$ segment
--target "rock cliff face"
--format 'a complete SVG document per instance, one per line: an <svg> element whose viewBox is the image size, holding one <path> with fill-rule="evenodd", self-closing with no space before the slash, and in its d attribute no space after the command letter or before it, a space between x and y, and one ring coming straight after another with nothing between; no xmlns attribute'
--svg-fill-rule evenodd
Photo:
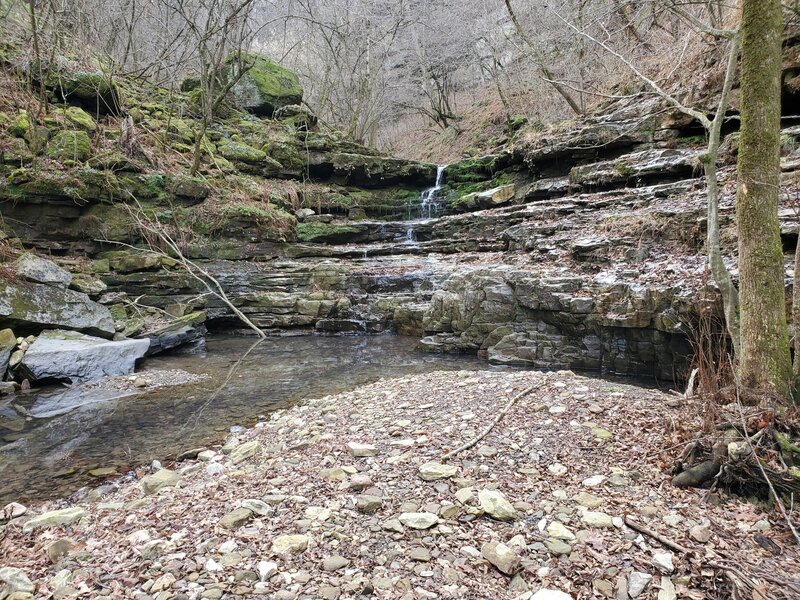
<svg viewBox="0 0 800 600"><path fill-rule="evenodd" d="M233 314L171 260L115 246L113 242L142 246L141 234L130 221L131 198L136 198L146 215L178 234L183 250L217 278L235 303L254 323L272 333L397 333L419 337L421 351L477 353L495 364L584 369L680 380L689 369L691 334L701 314L719 315L718 299L704 270L705 192L698 165L702 142L685 122L670 117L642 120L639 108L621 106L602 116L535 134L525 131L494 155L472 158L447 167L435 192L421 195L436 179L436 166L394 159L313 128L313 119L284 120L279 110L271 120L234 113L209 132L209 157L199 178L180 170L161 171L114 148L115 117L85 114L82 130L92 134L89 156L71 156L56 163L46 157L57 131L76 127L76 107L56 109L50 122L35 126L18 114L7 131L16 155L3 154L0 210L15 244L53 254L73 273L75 282L91 281L94 297L111 310L114 329L134 335L138 328L126 297L136 297L138 304L186 315L206 311L209 328L239 328ZM149 130L163 132L174 152L185 152L195 131L188 118L175 125L160 105L134 98L130 109ZM723 240L734 270L733 187L735 133L730 134L721 166ZM800 159L800 129L784 130L785 187L793 190ZM798 228L795 213L786 206L781 213L785 250L795 249ZM61 320L52 326L71 328Z"/></svg>

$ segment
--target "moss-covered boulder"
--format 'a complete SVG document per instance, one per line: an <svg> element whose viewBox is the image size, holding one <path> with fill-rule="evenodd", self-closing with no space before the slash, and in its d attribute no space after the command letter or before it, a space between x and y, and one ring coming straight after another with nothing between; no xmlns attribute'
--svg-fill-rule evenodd
<svg viewBox="0 0 800 600"><path fill-rule="evenodd" d="M306 222L297 224L296 232L297 242L324 243L346 243L356 238L364 233L364 228L351 224L328 223L318 222Z"/></svg>
<svg viewBox="0 0 800 600"><path fill-rule="evenodd" d="M64 115L69 123L78 129L91 133L95 132L97 129L97 125L92 116L80 107L67 107L64 111Z"/></svg>
<svg viewBox="0 0 800 600"><path fill-rule="evenodd" d="M114 82L100 71L89 71L77 70L71 72L67 69L53 74L47 79L46 84L55 94L60 99L71 104L77 104L94 113L101 114L118 114L121 106L119 90Z"/></svg>
<svg viewBox="0 0 800 600"><path fill-rule="evenodd" d="M255 53L246 53L240 61L235 55L229 58L226 76L230 79L238 76L242 68L247 69L232 88L229 95L231 101L235 107L248 111L260 116L272 116L276 110L291 105L299 105L303 98L303 88L297 75L266 57Z"/></svg>
<svg viewBox="0 0 800 600"><path fill-rule="evenodd" d="M86 131L68 130L64 130L55 134L49 142L47 146L46 153L48 157L58 160L70 160L82 162L86 161L91 155L92 146L91 141Z"/></svg>
<svg viewBox="0 0 800 600"><path fill-rule="evenodd" d="M222 140L219 145L219 150L223 157L234 162L241 162L249 164L259 164L266 160L267 156L265 152L242 142L230 140Z"/></svg>
<svg viewBox="0 0 800 600"><path fill-rule="evenodd" d="M27 112L23 111L16 115L9 124L7 129L10 134L16 137L23 138L28 132L31 126L30 118Z"/></svg>

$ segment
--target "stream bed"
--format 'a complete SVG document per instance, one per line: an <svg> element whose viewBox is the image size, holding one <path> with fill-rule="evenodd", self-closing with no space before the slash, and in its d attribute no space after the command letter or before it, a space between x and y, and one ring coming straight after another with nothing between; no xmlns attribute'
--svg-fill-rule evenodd
<svg viewBox="0 0 800 600"><path fill-rule="evenodd" d="M486 369L492 367L472 356L415 353L416 339L386 335L327 337L311 336L270 338L255 346L253 337L211 336L205 354L152 357L142 365L141 375L146 378L149 370L178 369L207 377L200 382L142 392L56 388L0 400L0 505L10 501L70 495L85 484L102 480L88 474L92 469L115 469L121 475L136 466L174 457L182 452L222 441L233 426L253 426L259 416L301 400L346 391L377 380L440 370Z"/></svg>

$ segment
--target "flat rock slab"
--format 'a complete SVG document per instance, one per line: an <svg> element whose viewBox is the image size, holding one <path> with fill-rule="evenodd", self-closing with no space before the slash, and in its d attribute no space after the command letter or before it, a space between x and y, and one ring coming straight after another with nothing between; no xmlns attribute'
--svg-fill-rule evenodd
<svg viewBox="0 0 800 600"><path fill-rule="evenodd" d="M19 257L13 264L14 269L17 276L28 281L64 288L69 286L72 280L72 275L68 272L51 261L38 256L27 251Z"/></svg>
<svg viewBox="0 0 800 600"><path fill-rule="evenodd" d="M15 285L5 281L0 281L0 325L14 328L17 332L36 332L46 329L67 329L110 338L115 334L114 320L108 308L92 301L87 294L36 283L30 283Z"/></svg>
<svg viewBox="0 0 800 600"><path fill-rule="evenodd" d="M29 532L37 529L50 528L65 525L70 525L86 517L88 513L84 509L77 507L62 509L49 512L43 514L32 518L23 525L23 532Z"/></svg>
<svg viewBox="0 0 800 600"><path fill-rule="evenodd" d="M149 347L149 340L134 340L112 341L68 331L57 330L44 332L31 346L26 353L19 369L24 376L33 381L52 379L59 380L70 380L73 384L115 375L126 375L133 372L137 360L145 355Z"/></svg>

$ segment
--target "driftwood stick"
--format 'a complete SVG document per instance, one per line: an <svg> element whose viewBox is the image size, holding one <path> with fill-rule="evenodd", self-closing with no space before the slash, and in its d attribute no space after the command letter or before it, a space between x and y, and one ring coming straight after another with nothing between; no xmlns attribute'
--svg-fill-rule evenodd
<svg viewBox="0 0 800 600"><path fill-rule="evenodd" d="M544 385L547 377L543 377L539 382L531 386L512 398L496 416L492 421L477 437L457 448L443 455L441 460L446 460L474 446L488 435L491 431L504 417L515 404L522 398L530 394Z"/></svg>
<svg viewBox="0 0 800 600"><path fill-rule="evenodd" d="M656 540L666 547L677 552L686 554L691 552L691 550L684 547L656 532L644 526L631 518L630 516L626 515L624 519L625 524L631 528L643 534Z"/></svg>

